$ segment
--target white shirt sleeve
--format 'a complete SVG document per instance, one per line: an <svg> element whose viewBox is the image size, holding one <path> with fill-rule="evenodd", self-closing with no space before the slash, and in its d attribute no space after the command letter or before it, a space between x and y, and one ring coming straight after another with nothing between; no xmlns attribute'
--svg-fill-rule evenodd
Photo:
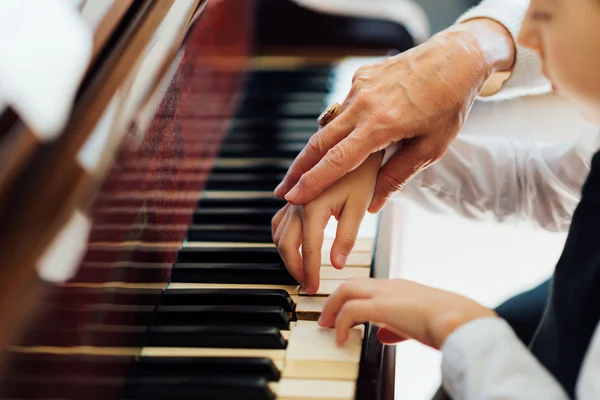
<svg viewBox="0 0 600 400"><path fill-rule="evenodd" d="M496 137L459 136L441 160L418 174L406 184L399 195L433 212L458 214L469 219L513 223L526 222L550 231L558 232L568 230L573 212L580 199L582 186L589 172L593 153L598 149L600 137L597 133L589 133L570 143L524 145L508 139Z"/></svg>
<svg viewBox="0 0 600 400"><path fill-rule="evenodd" d="M493 95L479 98L489 100L501 100L520 96L547 93L551 91L551 83L542 75L541 60L536 52L516 44L516 60L510 77L504 84L499 92ZM516 43L516 39L520 30L530 2L529 0L483 0L480 4L469 10L458 19L458 23L477 18L490 18L504 25L512 35Z"/></svg>
<svg viewBox="0 0 600 400"><path fill-rule="evenodd" d="M568 397L562 387L554 378L536 359L515 335L506 321L498 318L481 318L464 325L451 334L442 348L442 379L444 388L454 400L485 400L489 399L518 400L567 400ZM596 378L600 372L600 329L597 328L583 363L576 389L576 400L590 400L600 398L600 381Z"/></svg>

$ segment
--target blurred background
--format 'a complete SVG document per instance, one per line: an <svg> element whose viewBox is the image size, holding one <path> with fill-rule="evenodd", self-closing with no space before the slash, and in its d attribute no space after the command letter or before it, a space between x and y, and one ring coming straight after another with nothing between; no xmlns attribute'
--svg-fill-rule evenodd
<svg viewBox="0 0 600 400"><path fill-rule="evenodd" d="M513 226L473 222L450 215L434 215L412 204L407 204L400 196L394 200L394 247L392 255L392 276L411 279L464 294L492 308L511 296L536 285L549 277L560 254L567 234L546 232L525 225ZM560 141L572 139L585 130L594 128L560 97L555 95L545 95L500 102L476 102L461 135L498 135L524 141ZM415 343L404 343L397 347L397 367L396 400L416 400L429 399L440 383L440 357L438 352ZM414 0L421 5L429 18L432 34L452 24L458 16L479 1L461 0Z"/></svg>
<svg viewBox="0 0 600 400"><path fill-rule="evenodd" d="M431 32L434 33L439 31L449 26L465 11L469 8L479 3L477 0L413 0L420 5L428 16L431 27Z"/></svg>

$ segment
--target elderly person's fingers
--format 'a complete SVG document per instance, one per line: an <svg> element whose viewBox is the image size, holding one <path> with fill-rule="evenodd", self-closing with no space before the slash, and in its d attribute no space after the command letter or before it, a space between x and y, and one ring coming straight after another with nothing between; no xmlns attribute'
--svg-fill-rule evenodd
<svg viewBox="0 0 600 400"><path fill-rule="evenodd" d="M317 164L325 155L329 150L352 132L354 125L354 120L351 115L343 111L337 117L326 126L315 133L310 139L307 144L296 158L288 170L284 178L274 191L275 196L283 199L286 194L294 187L303 174Z"/></svg>
<svg viewBox="0 0 600 400"><path fill-rule="evenodd" d="M320 194L347 173L359 167L380 145L375 141L367 139L367 131L356 130L327 152L323 158L311 169L302 175L296 184L288 193L285 197L291 204L305 204L316 198Z"/></svg>
<svg viewBox="0 0 600 400"><path fill-rule="evenodd" d="M445 148L431 144L429 138L425 139L420 138L404 143L398 150L387 162L380 170L378 175L373 198L369 206L368 211L372 213L376 213L380 211L391 196L402 188L413 176L439 159L445 153Z"/></svg>

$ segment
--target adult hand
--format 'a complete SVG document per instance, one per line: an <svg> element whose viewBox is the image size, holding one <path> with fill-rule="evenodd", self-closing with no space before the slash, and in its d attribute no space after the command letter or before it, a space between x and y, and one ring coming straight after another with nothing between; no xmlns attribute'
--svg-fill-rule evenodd
<svg viewBox="0 0 600 400"><path fill-rule="evenodd" d="M369 155L395 143L402 143L401 147L379 172L374 195L369 208L370 213L379 211L391 195L398 190L415 174L441 158L462 127L474 100L493 72L511 69L514 58L514 43L511 35L502 25L491 20L481 19L454 26L430 39L427 43L373 65L362 67L356 72L351 89L337 117L314 135L296 159L275 191L276 196L296 205L305 204L314 199L325 189L344 175L358 167Z"/></svg>
<svg viewBox="0 0 600 400"><path fill-rule="evenodd" d="M390 344L407 339L413 339L436 349L440 349L450 334L459 327L475 319L487 317L497 317L495 312L463 296L402 279L392 280L360 279L352 279L340 286L326 301L318 325L337 329L337 343L342 344L347 341L350 329L357 324L368 322L383 326L380 330L378 336L383 343Z"/></svg>

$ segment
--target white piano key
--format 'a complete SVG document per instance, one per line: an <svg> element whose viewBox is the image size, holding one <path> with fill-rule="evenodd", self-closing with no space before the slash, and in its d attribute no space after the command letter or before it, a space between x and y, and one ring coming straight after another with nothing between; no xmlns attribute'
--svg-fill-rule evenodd
<svg viewBox="0 0 600 400"><path fill-rule="evenodd" d="M288 379L284 378L277 382L271 383L270 387L276 395L276 400L352 400L355 398L356 382L350 381L343 381L323 380L315 379L311 380L301 379Z"/></svg>
<svg viewBox="0 0 600 400"><path fill-rule="evenodd" d="M364 330L362 326L353 327L349 333L349 340L343 345L339 346L336 342L336 331L332 329L322 328L315 321L298 321L296 325L291 331L285 358L283 378L292 378L324 379L343 380L356 380L358 376Z"/></svg>

